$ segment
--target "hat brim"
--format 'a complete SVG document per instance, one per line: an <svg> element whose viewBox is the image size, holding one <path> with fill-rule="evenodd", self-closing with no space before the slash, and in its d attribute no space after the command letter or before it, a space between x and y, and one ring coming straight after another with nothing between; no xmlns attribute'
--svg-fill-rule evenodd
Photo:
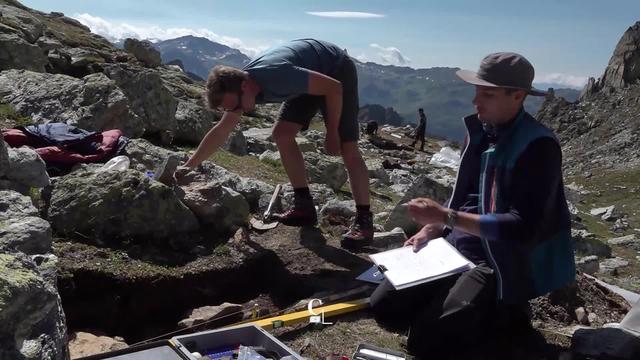
<svg viewBox="0 0 640 360"><path fill-rule="evenodd" d="M478 77L477 73L469 70L460 69L456 71L456 75L462 80L468 83L475 85L491 87L502 88L509 88L523 90L528 94L534 96L546 96L547 92L538 89L532 88L527 89L527 88L514 87L498 85L485 80Z"/></svg>

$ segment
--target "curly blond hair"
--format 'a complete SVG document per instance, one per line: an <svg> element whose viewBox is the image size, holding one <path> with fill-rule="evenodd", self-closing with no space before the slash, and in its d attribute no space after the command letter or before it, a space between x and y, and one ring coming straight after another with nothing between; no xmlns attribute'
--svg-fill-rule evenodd
<svg viewBox="0 0 640 360"><path fill-rule="evenodd" d="M248 79L248 74L244 71L233 67L221 65L216 65L211 71L206 82L205 100L210 110L214 110L218 108L222 102L225 93L238 93L241 89L242 81Z"/></svg>

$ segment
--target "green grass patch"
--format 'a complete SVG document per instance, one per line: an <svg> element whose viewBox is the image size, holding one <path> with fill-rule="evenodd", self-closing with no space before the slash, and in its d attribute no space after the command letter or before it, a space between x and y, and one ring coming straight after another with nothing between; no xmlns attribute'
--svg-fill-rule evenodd
<svg viewBox="0 0 640 360"><path fill-rule="evenodd" d="M258 158L251 156L238 156L222 149L220 149L209 158L210 161L224 168L241 176L257 179L273 185L281 183L286 183L289 181L282 164L277 162L271 163L261 162Z"/></svg>
<svg viewBox="0 0 640 360"><path fill-rule="evenodd" d="M0 128L11 128L19 126L25 126L33 124L33 120L29 117L20 115L21 114L16 113L12 106L8 104L0 103Z"/></svg>

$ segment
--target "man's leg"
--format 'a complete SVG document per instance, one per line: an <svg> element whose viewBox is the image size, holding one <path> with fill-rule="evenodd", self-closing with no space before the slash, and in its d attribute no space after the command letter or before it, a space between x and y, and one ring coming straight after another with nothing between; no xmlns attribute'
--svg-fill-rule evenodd
<svg viewBox="0 0 640 360"><path fill-rule="evenodd" d="M434 297L440 297L439 303L442 303L448 292L448 290L455 282L455 276L418 285L400 290L396 290L386 278L375 290L370 297L370 306L377 321L383 325L394 329L404 331L414 321L416 316L428 305L434 301Z"/></svg>
<svg viewBox="0 0 640 360"><path fill-rule="evenodd" d="M308 126L310 119L317 113L319 98L317 97L305 95L285 101L281 107L280 112L272 133L280 154L283 165L294 190L294 206L281 214L274 214L274 218L286 225L293 226L308 226L317 224L317 214L308 185L303 156L295 140L297 133Z"/></svg>
<svg viewBox="0 0 640 360"><path fill-rule="evenodd" d="M308 187L305 170L304 159L302 154L295 140L297 133L301 130L302 126L296 123L287 121L277 121L273 129L273 138L278 148L283 165L293 188L297 188Z"/></svg>
<svg viewBox="0 0 640 360"><path fill-rule="evenodd" d="M352 141L342 143L341 152L349 176L350 186L356 206L356 217L353 224L348 232L342 238L341 245L346 248L356 248L368 244L372 241L374 232L373 225L373 215L370 208L369 189L369 181L368 170L359 150L357 142Z"/></svg>
<svg viewBox="0 0 640 360"><path fill-rule="evenodd" d="M450 357L460 350L480 349L491 333L493 324L492 317L496 312L496 300L495 277L492 270L486 265L480 265L462 274L450 289L444 301L436 299L421 313L417 316L411 326L407 346L410 352L417 356L429 356L437 359ZM457 344L453 348L451 344Z"/></svg>

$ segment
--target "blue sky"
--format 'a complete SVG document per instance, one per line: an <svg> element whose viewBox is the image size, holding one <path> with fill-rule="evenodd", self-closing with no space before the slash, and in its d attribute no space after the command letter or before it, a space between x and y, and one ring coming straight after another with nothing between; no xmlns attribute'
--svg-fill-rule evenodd
<svg viewBox="0 0 640 360"><path fill-rule="evenodd" d="M24 5L46 12L60 11L83 22L96 32L111 39L130 37L165 39L189 34L200 35L239 49L249 55L285 40L303 37L312 37L330 41L348 49L350 54L362 60L419 68L441 66L458 67L475 70L485 54L498 51L514 51L525 55L536 67L536 82L564 84L579 87L589 76L598 77L602 74L617 42L626 29L640 19L640 0L581 0L491 1L464 0L426 1L389 0L347 1L326 0L322 1L262 1L246 0L242 1L188 0L183 1L143 0L56 0L21 0Z"/></svg>

